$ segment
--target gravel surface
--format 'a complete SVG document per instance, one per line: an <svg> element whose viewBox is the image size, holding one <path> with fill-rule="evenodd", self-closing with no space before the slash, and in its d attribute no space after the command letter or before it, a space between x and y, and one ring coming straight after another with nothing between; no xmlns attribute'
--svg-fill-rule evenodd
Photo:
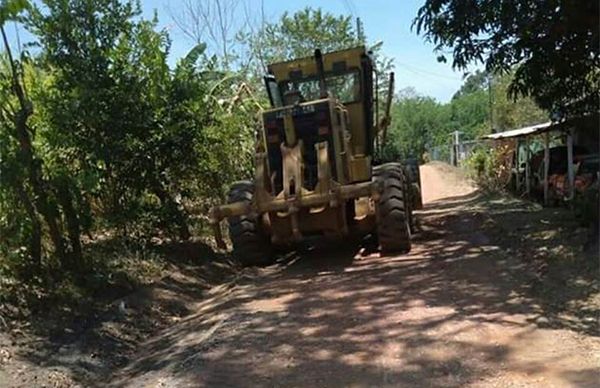
<svg viewBox="0 0 600 388"><path fill-rule="evenodd" d="M600 380L600 346L597 327L598 298L588 292L598 286L581 279L583 292L574 292L571 300L548 299L536 287L540 274L530 266L528 249L537 248L509 235L514 223L539 217L528 205L489 200L482 197L460 171L440 163L430 163L420 168L426 207L419 214L421 227L410 254L384 257L363 247L344 243L333 243L283 259L277 265L255 271L232 285L216 288L196 305L193 313L150 339L139 348L132 362L115 374L111 384L118 387L279 386L336 387L424 386L463 387L597 387ZM559 278L558 290L569 288L567 281ZM572 315L567 307L574 303L579 306ZM507 212L519 205L514 217Z"/></svg>

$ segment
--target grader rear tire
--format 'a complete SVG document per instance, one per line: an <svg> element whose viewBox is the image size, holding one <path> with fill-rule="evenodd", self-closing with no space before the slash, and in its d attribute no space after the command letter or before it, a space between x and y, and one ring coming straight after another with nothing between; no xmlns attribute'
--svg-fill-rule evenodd
<svg viewBox="0 0 600 388"><path fill-rule="evenodd" d="M377 228L377 232L380 248L383 253L398 252L408 252L411 248L410 206L408 201L407 182L401 165L396 163L388 163L380 166L376 166L373 172L374 178L383 181L383 191L378 203Z"/></svg>
<svg viewBox="0 0 600 388"><path fill-rule="evenodd" d="M262 229L259 220L249 215L233 217L229 218L229 233L233 246L233 255L243 266L259 266L271 264L273 260L273 250L269 238ZM232 185L228 194L228 203L239 202L251 202L254 194L254 186L252 182L246 181L236 182Z"/></svg>
<svg viewBox="0 0 600 388"><path fill-rule="evenodd" d="M405 161L406 169L405 169L408 182L410 189L411 208L419 210L423 208L423 207L420 178L420 172L419 165L417 160L412 158Z"/></svg>

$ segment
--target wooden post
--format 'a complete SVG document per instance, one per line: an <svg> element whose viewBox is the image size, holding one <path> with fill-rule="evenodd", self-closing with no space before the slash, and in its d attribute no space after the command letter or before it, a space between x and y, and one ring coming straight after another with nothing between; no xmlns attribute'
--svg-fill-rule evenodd
<svg viewBox="0 0 600 388"><path fill-rule="evenodd" d="M530 141L528 136L526 136L525 139L525 148L526 146L525 155L525 178L526 194L529 195L530 193L531 180L530 173Z"/></svg>
<svg viewBox="0 0 600 388"><path fill-rule="evenodd" d="M544 187L544 204L548 206L548 191L549 185L548 187L549 164L550 161L549 142L550 133L546 131L544 141L544 182L543 181Z"/></svg>
<svg viewBox="0 0 600 388"><path fill-rule="evenodd" d="M574 198L574 179L573 156L573 137L574 129L572 126L567 133L567 151L568 175L569 195L568 199L570 200Z"/></svg>
<svg viewBox="0 0 600 388"><path fill-rule="evenodd" d="M515 185L516 183L516 193L520 195L520 175L519 168L520 170L519 159L519 149L520 143L518 138L514 141L516 141L515 154L515 164L516 180Z"/></svg>
<svg viewBox="0 0 600 388"><path fill-rule="evenodd" d="M455 140L454 138L455 150L456 162L456 166L459 166L460 155L459 138L459 131L455 131L454 134Z"/></svg>

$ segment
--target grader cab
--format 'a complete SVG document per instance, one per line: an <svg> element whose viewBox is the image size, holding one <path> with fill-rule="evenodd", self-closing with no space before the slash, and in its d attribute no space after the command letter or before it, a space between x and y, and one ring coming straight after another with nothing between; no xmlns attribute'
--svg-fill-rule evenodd
<svg viewBox="0 0 600 388"><path fill-rule="evenodd" d="M378 123L377 102L374 96L374 62L364 46L325 54L316 49L314 56L270 65L265 82L272 108L263 112L263 127L256 155L254 181L235 182L229 191L227 204L212 209L211 216L218 245L224 246L219 223L227 217L234 255L245 265L259 265L271 263L275 246L286 246L310 236L343 238L351 234L374 235L382 251L409 251L411 246L412 203L406 171L400 163L390 163L373 166L375 145L389 123L389 107L392 98L388 98L384 117ZM390 94L393 90L393 72L390 76Z"/></svg>

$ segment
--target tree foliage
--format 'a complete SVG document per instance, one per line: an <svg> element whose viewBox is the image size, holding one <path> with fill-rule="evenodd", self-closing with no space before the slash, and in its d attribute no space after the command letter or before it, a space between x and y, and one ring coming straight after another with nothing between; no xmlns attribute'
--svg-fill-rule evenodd
<svg viewBox="0 0 600 388"><path fill-rule="evenodd" d="M224 68L230 69L238 65L243 65L240 61L245 63L246 58L243 58L236 35L246 32L246 27L252 24L245 0L207 0L203 1L189 0L183 0L177 7L169 10L173 21L186 37L190 39L196 44L200 44L210 51L210 55L214 55L214 59Z"/></svg>
<svg viewBox="0 0 600 388"><path fill-rule="evenodd" d="M260 32L248 38L248 43L264 65L291 59L305 57L313 55L315 49L319 48L324 52L333 51L366 43L360 41L353 26L352 18L348 16L336 16L318 9L313 9L308 7L291 15L286 11L277 22L266 22Z"/></svg>
<svg viewBox="0 0 600 388"><path fill-rule="evenodd" d="M437 146L449 144L452 132L459 131L463 140L474 140L485 134L512 129L548 120L548 113L540 108L531 98L520 98L515 101L507 96L507 91L512 80L512 72L504 75L489 76L484 72L478 71L468 76L461 87L447 104L442 104L429 97L422 96L412 89L403 89L397 94L392 113L392 123L384 156L388 159L403 159L409 157L421 158L424 154Z"/></svg>
<svg viewBox="0 0 600 388"><path fill-rule="evenodd" d="M191 213L195 207L204 210L221 195L224 186L248 172L253 143L255 117L246 102L229 104L220 97L234 94L227 76L213 68L213 64L202 55L203 48L200 44L172 69L166 64L170 40L164 31L157 31L156 20L143 20L137 2L110 0L47 0L40 4L23 3L21 8L2 9L3 22L16 16L36 38L36 56L18 59L4 55L0 64L0 96L3 102L0 117L0 171L3 183L0 189L0 233L3 237L0 255L14 258L19 265L34 261L36 269L57 268L81 273L87 264L81 249L81 234L91 235L100 228L116 228L129 236L137 234L149 238L159 233L181 239L189 239L194 225ZM11 48L5 38L6 53Z"/></svg>
<svg viewBox="0 0 600 388"><path fill-rule="evenodd" d="M417 31L435 44L438 53L451 48L454 68L465 69L473 62L484 62L489 73L505 73L517 68L507 91L513 99L519 96L532 96L542 108L559 116L572 116L597 111L599 104L599 55L600 45L598 24L599 16L599 3L595 1L552 0L548 1L507 0L501 1L470 0L427 0L420 9L414 23Z"/></svg>
<svg viewBox="0 0 600 388"><path fill-rule="evenodd" d="M439 132L441 126L448 117L448 109L430 97L426 97L418 95L409 94L402 96L394 103L392 111L392 123L388 135L386 146L383 151L383 158L387 160L401 160L410 157L420 158L431 144L435 143L440 135Z"/></svg>
<svg viewBox="0 0 600 388"><path fill-rule="evenodd" d="M492 88L493 116L494 129L497 131L503 131L518 128L523 126L541 123L549 120L549 116L548 112L540 108L532 98L519 98L515 100L508 95L507 91L510 90L511 80L514 75L512 72L500 77L495 77L492 82L494 83Z"/></svg>

